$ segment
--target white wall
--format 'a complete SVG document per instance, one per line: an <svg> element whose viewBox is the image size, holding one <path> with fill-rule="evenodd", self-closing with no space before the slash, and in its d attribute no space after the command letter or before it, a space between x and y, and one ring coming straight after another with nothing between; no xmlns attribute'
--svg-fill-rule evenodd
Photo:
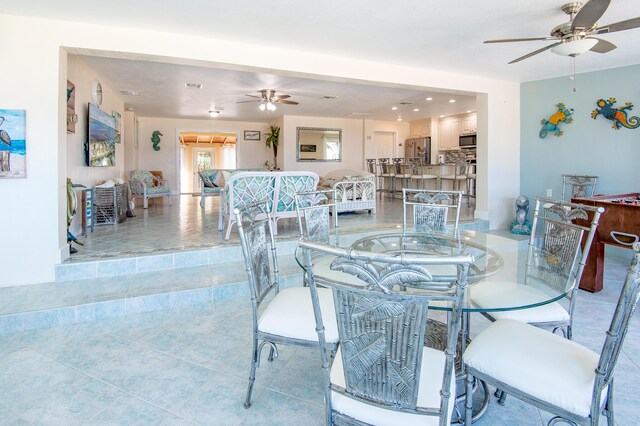
<svg viewBox="0 0 640 426"><path fill-rule="evenodd" d="M224 121L220 120L173 119L145 117L137 117L138 134L137 163L136 168L146 170L163 170L163 177L168 180L173 193L179 193L177 164L179 153L179 131L214 132L233 132L237 134L237 168L264 168L264 163L270 152L265 146L264 135L268 130L268 126L264 123ZM259 130L261 134L261 141L247 141L243 140L244 130ZM156 129L162 133L159 152L154 150L151 140L152 134Z"/></svg>
<svg viewBox="0 0 640 426"><path fill-rule="evenodd" d="M101 83L103 91L103 101L100 109L111 115L114 110L124 115L124 104L121 98L80 58L74 55L68 55L67 77L75 86L75 111L78 116L75 133L67 133L66 138L67 156L66 177L70 178L74 184L79 184L89 188L110 179L124 177L123 172L125 165L124 155L125 151L124 143L116 144L116 159L114 167L90 167L86 165L84 144L87 140L87 125L88 103L92 102L92 91L94 79L98 79ZM80 190L77 190L78 205L77 212L70 227L71 232L78 237L81 232L81 218L82 211ZM123 142L126 138L125 129L122 125L121 136Z"/></svg>
<svg viewBox="0 0 640 426"><path fill-rule="evenodd" d="M511 199L519 194L519 163L518 159L519 131L519 84L459 74L277 48L163 32L38 19L0 14L0 55L7 66L3 67L0 89L3 108L25 109L27 113L27 179L0 181L1 204L11 208L0 209L0 223L12 223L4 231L3 238L13 246L0 258L0 286L40 282L54 279L54 266L63 259L66 251L65 182L67 166L66 127L66 105L67 53L97 53L130 58L140 57L213 67L221 64L236 69L272 71L290 75L327 76L341 80L377 81L383 83L486 94L484 108L478 108L478 124L479 138L489 138L486 152L479 154L480 168L482 161L495 163L498 173L488 172L485 192L500 200ZM499 211L503 206L489 203L486 207L492 227L507 226L510 215ZM363 150L360 138L359 157L353 165L361 167ZM363 122L359 123L352 131L362 136ZM284 159L286 164L294 164L288 152ZM498 164L506 156L510 161ZM246 168L254 164L238 165Z"/></svg>

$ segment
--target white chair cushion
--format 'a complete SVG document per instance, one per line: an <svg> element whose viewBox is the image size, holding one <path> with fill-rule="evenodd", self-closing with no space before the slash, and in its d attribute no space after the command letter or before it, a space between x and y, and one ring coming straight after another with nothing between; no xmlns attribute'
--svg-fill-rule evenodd
<svg viewBox="0 0 640 426"><path fill-rule="evenodd" d="M309 287L291 287L280 291L268 305L262 313L258 322L258 329L262 332L304 340L313 341L318 341L318 336L316 330L316 325ZM335 315L333 296L330 289L318 288L318 295L325 331L326 342L335 343L339 340Z"/></svg>
<svg viewBox="0 0 640 426"><path fill-rule="evenodd" d="M394 425L404 426L419 425L439 425L439 417L405 413L389 410L358 401L332 390L332 405L334 410L366 423L379 426ZM418 407L440 408L440 392L443 380L445 360L444 352L430 348L424 347L421 368L417 403ZM345 382L341 348L337 352L331 369L330 378L332 383L345 388ZM455 371L451 379L451 394L447 415L447 424L450 423L451 416L453 411L456 392L455 379Z"/></svg>
<svg viewBox="0 0 640 426"><path fill-rule="evenodd" d="M465 364L503 383L538 399L562 408L572 413L585 417L589 415L596 370L599 359L598 354L574 342L552 333L514 320L500 320L493 323L473 340L463 355L463 360ZM606 387L602 394L603 402L606 395Z"/></svg>
<svg viewBox="0 0 640 426"><path fill-rule="evenodd" d="M524 306L542 302L550 298L541 291L533 287L513 282L483 281L471 287L470 298L473 304L481 308L495 308L503 306ZM568 322L570 317L568 313L557 301L549 304L531 308L508 311L488 312L494 319L512 319L526 323L555 322Z"/></svg>

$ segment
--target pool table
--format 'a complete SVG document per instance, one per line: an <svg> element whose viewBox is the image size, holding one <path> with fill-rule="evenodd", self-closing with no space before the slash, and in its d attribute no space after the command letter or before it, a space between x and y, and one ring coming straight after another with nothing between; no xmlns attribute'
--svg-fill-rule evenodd
<svg viewBox="0 0 640 426"><path fill-rule="evenodd" d="M572 202L586 205L603 207L605 211L600 217L599 224L587 260L580 284L580 288L592 292L599 292L603 287L604 253L605 244L627 248L631 249L631 245L640 238L640 192L623 194L572 199ZM589 220L576 220L579 224L589 226Z"/></svg>

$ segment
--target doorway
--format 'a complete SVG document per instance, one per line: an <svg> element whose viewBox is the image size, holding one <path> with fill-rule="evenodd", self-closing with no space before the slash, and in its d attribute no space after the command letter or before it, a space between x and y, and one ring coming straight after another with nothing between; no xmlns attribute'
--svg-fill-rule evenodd
<svg viewBox="0 0 640 426"><path fill-rule="evenodd" d="M236 169L236 145L237 137L235 133L212 132L195 132L179 131L180 155L180 193L190 194L188 193L199 195L201 191L201 180L198 173L207 169Z"/></svg>

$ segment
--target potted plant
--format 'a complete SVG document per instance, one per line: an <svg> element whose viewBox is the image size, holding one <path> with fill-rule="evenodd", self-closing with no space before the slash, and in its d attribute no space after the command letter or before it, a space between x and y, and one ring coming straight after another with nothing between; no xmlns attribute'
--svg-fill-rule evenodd
<svg viewBox="0 0 640 426"><path fill-rule="evenodd" d="M273 163L275 171L278 169L277 164L277 149L279 142L280 127L271 125L270 128L270 132L267 136L266 141L266 146L273 149L274 157L274 161Z"/></svg>

